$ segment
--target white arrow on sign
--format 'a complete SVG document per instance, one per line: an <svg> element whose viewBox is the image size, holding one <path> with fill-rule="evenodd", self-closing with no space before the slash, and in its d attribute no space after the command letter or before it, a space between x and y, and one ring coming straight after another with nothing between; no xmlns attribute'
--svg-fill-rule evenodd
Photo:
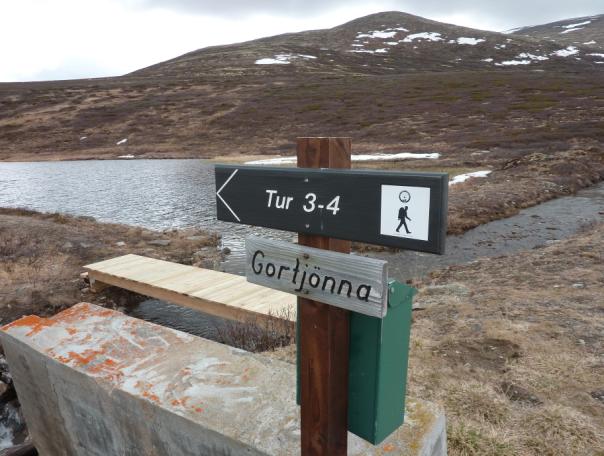
<svg viewBox="0 0 604 456"><path fill-rule="evenodd" d="M238 171L236 168L233 172L224 183L216 193L216 195L237 220L237 221L241 222L241 220L240 219L232 209L222 197L220 193L227 185L235 175Z"/></svg>

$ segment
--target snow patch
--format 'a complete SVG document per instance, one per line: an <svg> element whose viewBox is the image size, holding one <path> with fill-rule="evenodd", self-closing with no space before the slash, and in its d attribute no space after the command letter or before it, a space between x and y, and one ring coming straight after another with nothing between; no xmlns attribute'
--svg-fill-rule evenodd
<svg viewBox="0 0 604 456"><path fill-rule="evenodd" d="M87 139L87 136L82 136L81 138L80 136L80 141L83 141Z"/></svg>
<svg viewBox="0 0 604 456"><path fill-rule="evenodd" d="M434 42L443 41L443 38L441 37L441 33L433 32L423 32L409 35L404 39L400 42L412 42L417 39L420 40L425 40Z"/></svg>
<svg viewBox="0 0 604 456"><path fill-rule="evenodd" d="M456 40L457 44L464 45L476 45L482 42L485 42L485 39L464 37L461 37Z"/></svg>
<svg viewBox="0 0 604 456"><path fill-rule="evenodd" d="M532 60L511 60L507 61L504 61L500 63L495 63L496 66L512 66L523 65L527 65L531 64Z"/></svg>
<svg viewBox="0 0 604 456"><path fill-rule="evenodd" d="M588 21L561 26L561 28L569 29L573 29L577 27L579 27L590 24L593 21L589 20Z"/></svg>
<svg viewBox="0 0 604 456"><path fill-rule="evenodd" d="M290 62L286 60L281 60L269 58L262 58L264 59L259 59L255 61L255 64L260 65L281 64L290 64Z"/></svg>
<svg viewBox="0 0 604 456"><path fill-rule="evenodd" d="M542 61L549 60L549 57L537 55L525 52L517 55L516 58L525 59L529 59L535 61Z"/></svg>
<svg viewBox="0 0 604 456"><path fill-rule="evenodd" d="M123 159L131 159L135 158L135 156L131 154L126 154L128 155L121 155L116 158Z"/></svg>
<svg viewBox="0 0 604 456"><path fill-rule="evenodd" d="M441 155L438 153L414 153L402 152L404 153L390 154L366 154L352 155L352 161L393 161L407 159L438 159ZM275 158L249 161L244 164L255 165L268 165L291 164L296 163L297 157L279 157Z"/></svg>
<svg viewBox="0 0 604 456"><path fill-rule="evenodd" d="M561 57L566 57L578 54L580 52L579 51L576 47L572 46L568 46L567 48L556 51L551 54L551 55L555 55Z"/></svg>
<svg viewBox="0 0 604 456"><path fill-rule="evenodd" d="M378 31L374 31L366 34L361 34L357 35L357 39L360 38L379 38L384 39L391 38L395 36L397 32L395 31L388 32Z"/></svg>
<svg viewBox="0 0 604 456"><path fill-rule="evenodd" d="M494 46L494 48L499 50L502 49L504 49L508 46L505 44L498 44Z"/></svg>
<svg viewBox="0 0 604 456"><path fill-rule="evenodd" d="M385 39L392 38L400 31L408 32L408 30L402 27L395 28L388 28L383 30L379 30L366 32L359 32L356 37L357 40L361 38L374 38Z"/></svg>
<svg viewBox="0 0 604 456"><path fill-rule="evenodd" d="M485 58L487 59L482 59L482 61L489 63L493 62L495 60L492 58Z"/></svg>
<svg viewBox="0 0 604 456"><path fill-rule="evenodd" d="M560 32L560 34L565 34L576 31L584 29L584 27L580 27L578 28L570 29Z"/></svg>
<svg viewBox="0 0 604 456"><path fill-rule="evenodd" d="M488 176L491 172L491 170L481 170L483 171L478 171L469 173L461 174L454 177L449 183L450 186L453 185L467 181L468 179L475 178L484 178Z"/></svg>
<svg viewBox="0 0 604 456"><path fill-rule="evenodd" d="M376 48L375 53L387 53L389 50L386 48L379 48L381 49L377 49Z"/></svg>
<svg viewBox="0 0 604 456"><path fill-rule="evenodd" d="M347 52L358 53L364 53L373 54L376 52L372 50L358 49L353 49L355 50L350 50Z"/></svg>
<svg viewBox="0 0 604 456"><path fill-rule="evenodd" d="M583 45L591 45L596 44L596 41L594 40L592 40L588 42L584 42Z"/></svg>
<svg viewBox="0 0 604 456"><path fill-rule="evenodd" d="M601 57L604 58L604 54L600 53L591 53L586 55L591 56Z"/></svg>
<svg viewBox="0 0 604 456"><path fill-rule="evenodd" d="M116 143L116 145L122 145L127 143L128 142L128 138L125 138L121 140Z"/></svg>
<svg viewBox="0 0 604 456"><path fill-rule="evenodd" d="M312 59L316 59L316 56L299 54L293 54L290 53L286 54L278 54L271 58L264 58L256 60L254 64L261 65L286 64L290 64L292 60L301 59L306 59L304 60Z"/></svg>

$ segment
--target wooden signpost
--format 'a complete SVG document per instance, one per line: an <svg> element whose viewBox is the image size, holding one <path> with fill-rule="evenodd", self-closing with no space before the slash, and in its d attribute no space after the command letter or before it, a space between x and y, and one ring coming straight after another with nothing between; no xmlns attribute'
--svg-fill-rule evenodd
<svg viewBox="0 0 604 456"><path fill-rule="evenodd" d="M220 220L338 238L374 244L435 253L443 253L445 236L447 204L448 178L445 173L408 173L364 170L306 169L228 166L219 164L216 168L217 214Z"/></svg>
<svg viewBox="0 0 604 456"><path fill-rule="evenodd" d="M387 301L396 287L392 282L388 288L385 262L349 255L351 240L434 253L444 253L447 205L448 175L440 173L410 173L367 171L351 171L351 138L299 138L297 142L298 169L219 165L215 168L217 217L221 220L298 232L298 245L252 237L245 243L248 255L246 275L249 281L298 294L298 359L301 413L301 455L345 456L347 452L349 378L352 382L352 397L360 402L351 411L351 422L357 433L371 441L380 442L394 428L385 426L377 430L374 422L364 419L366 409L375 417L395 413L402 423L402 408L382 406L394 392L405 395L401 377L406 375L406 354L396 355L402 347L408 347L408 327L410 320L410 307L401 313L399 304ZM394 319L385 318L388 306L395 309L393 316L405 314L407 341L396 336L401 330ZM368 395L363 392L368 378L376 385L382 385L388 368L390 381ZM350 354L350 311L354 311L355 354ZM392 349L381 351L381 342L392 338ZM404 369L397 369L393 363L404 356ZM349 359L358 371L349 376ZM409 299L413 293L403 290L400 295Z"/></svg>

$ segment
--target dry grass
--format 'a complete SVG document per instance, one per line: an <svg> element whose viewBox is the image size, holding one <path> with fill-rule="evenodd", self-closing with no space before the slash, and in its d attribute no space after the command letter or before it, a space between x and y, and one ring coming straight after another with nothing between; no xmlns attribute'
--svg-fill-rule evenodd
<svg viewBox="0 0 604 456"><path fill-rule="evenodd" d="M61 214L42 214L22 209L0 209L0 320L3 324L27 314L49 315L55 313L84 299L102 305L114 305L123 304L126 296L118 291L110 290L102 296L90 295L85 284L79 277L83 265L116 256L133 253L189 264L202 264L211 267L219 258L220 254L216 247L219 241L219 236L195 230L171 231L162 233L129 226L98 223L88 217L73 217ZM171 241L169 246L151 246L148 241L163 239Z"/></svg>
<svg viewBox="0 0 604 456"><path fill-rule="evenodd" d="M260 352L273 351L280 348L289 346L295 342L295 324L291 322L293 309L285 309L277 313L269 313L269 318L258 318L250 317L244 322L226 320L216 325L216 341L251 352Z"/></svg>
<svg viewBox="0 0 604 456"><path fill-rule="evenodd" d="M604 224L599 224L572 238L544 247L506 257L479 260L468 265L451 267L436 273L429 279L416 283L420 291L416 299L426 305L426 310L415 312L411 340L408 394L412 397L438 402L444 406L447 415L449 455L455 456L604 456L604 404L596 392L604 389ZM295 363L295 345L277 350L273 356Z"/></svg>

